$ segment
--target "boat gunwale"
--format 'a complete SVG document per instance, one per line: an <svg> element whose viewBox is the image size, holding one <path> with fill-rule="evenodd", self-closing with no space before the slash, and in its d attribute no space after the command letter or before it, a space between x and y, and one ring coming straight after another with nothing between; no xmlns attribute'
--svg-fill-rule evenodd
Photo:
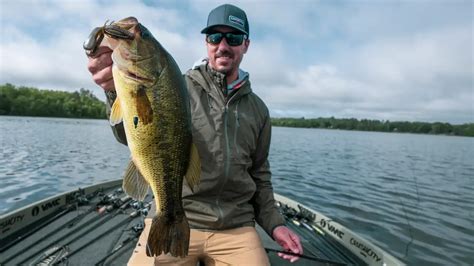
<svg viewBox="0 0 474 266"><path fill-rule="evenodd" d="M57 194L14 210L0 216L0 241L2 242L10 237L14 234L26 228L36 222L46 218L58 212L63 208L70 204L74 204L75 199L74 194L83 192L86 195L101 189L104 190L119 185L122 181L122 179L114 179L91 185ZM48 208L43 208L42 206L46 206Z"/></svg>
<svg viewBox="0 0 474 266"><path fill-rule="evenodd" d="M331 219L327 216L307 206L280 194L274 193L275 200L287 205L297 210L301 207L315 214L315 219L311 223L311 225L315 226L319 229L323 230L325 234L329 235L339 243L350 250L354 254L369 265L404 265L406 264L384 250L353 231ZM372 250L372 256L368 255L368 250Z"/></svg>

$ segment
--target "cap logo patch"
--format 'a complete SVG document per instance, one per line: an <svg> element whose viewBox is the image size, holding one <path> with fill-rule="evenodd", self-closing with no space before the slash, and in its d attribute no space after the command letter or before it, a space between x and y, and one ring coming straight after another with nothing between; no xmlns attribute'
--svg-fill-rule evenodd
<svg viewBox="0 0 474 266"><path fill-rule="evenodd" d="M236 24L241 25L239 26L244 27L244 20L234 16L230 15L229 17L229 21Z"/></svg>

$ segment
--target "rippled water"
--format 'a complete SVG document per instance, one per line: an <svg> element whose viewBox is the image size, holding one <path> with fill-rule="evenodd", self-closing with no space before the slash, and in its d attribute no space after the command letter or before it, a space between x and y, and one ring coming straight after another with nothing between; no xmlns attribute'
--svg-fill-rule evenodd
<svg viewBox="0 0 474 266"><path fill-rule="evenodd" d="M122 145L118 145L106 120L85 120L0 116L0 181L2 185L0 189L0 214L46 197L100 181L113 179L118 177L125 167L125 162L129 155L128 149Z"/></svg>
<svg viewBox="0 0 474 266"><path fill-rule="evenodd" d="M474 261L472 249L474 245L474 138L329 130L284 128L274 127L270 159L274 176L273 182L276 191L299 201L331 217L411 265L472 265ZM121 175L128 161L129 153L126 147L116 142L106 120L83 120L0 116L0 213L4 213L42 198L100 181L114 179Z"/></svg>
<svg viewBox="0 0 474 266"><path fill-rule="evenodd" d="M326 214L356 232L371 240L379 246L412 265L473 265L474 229L474 194L473 189L474 179L474 139L442 136L309 129L274 128L271 156L275 190L296 199Z"/></svg>

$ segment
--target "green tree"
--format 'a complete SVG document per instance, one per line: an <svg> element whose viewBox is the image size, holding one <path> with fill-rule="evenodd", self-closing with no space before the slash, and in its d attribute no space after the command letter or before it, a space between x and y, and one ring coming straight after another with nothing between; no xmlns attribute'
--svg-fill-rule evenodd
<svg viewBox="0 0 474 266"><path fill-rule="evenodd" d="M474 136L474 123L459 125L452 125L448 123L434 122L436 123L399 121L391 122L387 120L385 121L362 119L360 121L354 118L346 119L337 119L333 117L327 118L320 118L313 119L303 118L272 118L272 125L276 126L291 127L320 128L340 129L349 130L369 131L392 132L418 133L421 134L440 134L466 136Z"/></svg>
<svg viewBox="0 0 474 266"><path fill-rule="evenodd" d="M78 91L74 92L69 92L49 90L40 90L36 88L24 87L17 87L8 83L0 86L0 115L16 115L39 116L64 117L87 118L106 118L105 103L101 101L90 91L82 88Z"/></svg>

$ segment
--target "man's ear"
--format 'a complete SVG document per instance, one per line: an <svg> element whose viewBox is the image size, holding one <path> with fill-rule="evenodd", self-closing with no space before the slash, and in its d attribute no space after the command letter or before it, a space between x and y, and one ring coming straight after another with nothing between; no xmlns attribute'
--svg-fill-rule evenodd
<svg viewBox="0 0 474 266"><path fill-rule="evenodd" d="M248 39L247 38L244 42L244 55L246 53L248 49L250 44L250 40Z"/></svg>

